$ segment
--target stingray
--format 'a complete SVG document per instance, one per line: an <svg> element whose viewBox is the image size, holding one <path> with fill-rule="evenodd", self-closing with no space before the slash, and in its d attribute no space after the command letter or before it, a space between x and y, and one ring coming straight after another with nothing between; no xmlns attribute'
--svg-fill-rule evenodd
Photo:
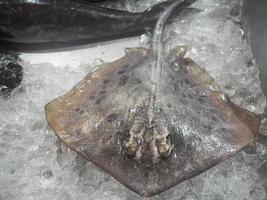
<svg viewBox="0 0 267 200"><path fill-rule="evenodd" d="M260 120L257 115L235 105L220 88L206 70L186 55L186 46L177 46L163 56L160 43L161 33L156 31L162 29L168 15L164 15L159 21L155 30L153 41L156 52L152 49L136 48L127 50L125 56L116 61L104 64L89 74L70 91L66 94L52 101L45 106L45 110L48 123L62 142L94 164L112 176L127 187L142 196L151 196L164 191L171 187L203 172L235 154L252 141L259 128Z"/></svg>

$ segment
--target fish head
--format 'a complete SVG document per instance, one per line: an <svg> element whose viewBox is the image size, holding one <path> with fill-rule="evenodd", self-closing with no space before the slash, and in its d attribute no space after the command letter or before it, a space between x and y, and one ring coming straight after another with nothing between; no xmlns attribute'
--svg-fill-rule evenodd
<svg viewBox="0 0 267 200"><path fill-rule="evenodd" d="M143 165L148 167L154 164L156 164L167 159L170 155L173 149L173 145L171 140L171 136L167 126L165 124L157 122L152 122L152 124L146 123L135 122L131 127L126 135L123 140L123 149L128 158L135 160Z"/></svg>

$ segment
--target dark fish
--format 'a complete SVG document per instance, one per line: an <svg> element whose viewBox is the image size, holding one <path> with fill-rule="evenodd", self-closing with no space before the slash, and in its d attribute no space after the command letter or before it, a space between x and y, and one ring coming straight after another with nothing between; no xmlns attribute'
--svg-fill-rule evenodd
<svg viewBox="0 0 267 200"><path fill-rule="evenodd" d="M204 69L189 58L183 58L184 51L182 47L177 47L168 56L169 60L158 95L153 121L149 123L149 104L151 97L151 80L150 80L152 56L149 50L139 48L128 52L126 56L112 63L105 64L96 71L87 75L78 85L65 95L47 104L45 108L46 116L49 124L61 141L99 167L110 174L127 187L143 196L149 196L157 194L185 180L197 175L232 156L252 141L259 128L260 121L258 116L233 104L226 95L221 91L212 78Z"/></svg>
<svg viewBox="0 0 267 200"><path fill-rule="evenodd" d="M20 85L23 77L23 70L22 66L17 63L18 59L18 54L14 52L6 50L6 49L0 47L0 95L2 95L6 97L8 97L12 91Z"/></svg>
<svg viewBox="0 0 267 200"><path fill-rule="evenodd" d="M57 47L76 45L90 43L137 35L147 31L154 26L155 23L166 7L176 0L170 0L156 5L142 13L133 13L125 11L120 11L101 7L91 4L87 4L69 1L51 0L41 0L32 2L11 0L11 1L0 0L0 40L2 45L19 50L28 50L49 49ZM180 4L175 13L178 14L194 1L188 0Z"/></svg>

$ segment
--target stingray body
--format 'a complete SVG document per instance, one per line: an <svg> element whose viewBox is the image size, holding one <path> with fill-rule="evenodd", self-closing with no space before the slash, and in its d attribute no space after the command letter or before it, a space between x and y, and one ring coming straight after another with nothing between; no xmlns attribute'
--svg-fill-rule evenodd
<svg viewBox="0 0 267 200"><path fill-rule="evenodd" d="M170 0L160 3L141 13L134 13L125 11L121 11L107 8L91 3L84 3L71 0L45 0L31 1L21 0L23 1L12 0L8 1L0 0L0 35L1 45L18 50L25 51L30 51L55 48L92 43L139 35L153 28L158 18L164 12L165 8L176 0ZM189 0L181 3L176 12L177 15L194 1Z"/></svg>
<svg viewBox="0 0 267 200"><path fill-rule="evenodd" d="M200 66L190 59L184 57L184 47L177 47L168 54L166 66L161 76L162 80L155 98L154 115L153 120L149 120L150 99L152 94L151 87L153 79L148 78L151 74L151 64L154 60L151 51L141 48L133 49L127 52L123 58L111 63L104 64L88 75L68 93L48 103L45 108L47 121L58 137L67 145L132 190L143 196L150 196L161 192L208 169L233 155L252 141L259 127L260 122L258 116L233 104L215 83L213 78Z"/></svg>

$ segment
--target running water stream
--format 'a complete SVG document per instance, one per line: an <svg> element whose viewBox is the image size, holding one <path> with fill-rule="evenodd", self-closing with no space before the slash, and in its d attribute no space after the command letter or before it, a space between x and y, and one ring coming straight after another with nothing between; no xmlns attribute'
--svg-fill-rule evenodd
<svg viewBox="0 0 267 200"><path fill-rule="evenodd" d="M173 12L180 4L184 2L184 0L174 0L173 3L168 6L165 11L158 20L154 29L152 41L152 52L153 60L152 64L151 83L152 83L151 88L151 94L149 113L149 123L151 124L154 118L155 106L157 97L159 94L160 87L162 83L162 74L164 71L165 62L164 57L165 56L163 39L166 22ZM192 0L189 0L188 3L192 3Z"/></svg>

